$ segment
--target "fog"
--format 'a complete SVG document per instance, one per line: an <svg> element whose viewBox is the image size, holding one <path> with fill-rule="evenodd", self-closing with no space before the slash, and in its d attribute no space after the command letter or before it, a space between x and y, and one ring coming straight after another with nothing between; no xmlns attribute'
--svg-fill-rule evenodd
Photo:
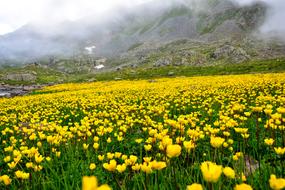
<svg viewBox="0 0 285 190"><path fill-rule="evenodd" d="M270 8L267 13L266 19L264 24L263 24L259 30L262 34L271 35L277 35L282 38L285 39L285 26L284 22L285 16L285 1L283 0L233 0L237 3L242 6L246 6L256 2L263 2L267 4Z"/></svg>
<svg viewBox="0 0 285 190"><path fill-rule="evenodd" d="M60 22L66 20L74 21L87 16L91 15L95 17L101 17L109 11L113 9L122 8L126 8L131 9L136 6L150 0L103 0L105 1L97 0L23 0L0 0L0 35L11 32L24 25L31 22L36 23L51 23Z"/></svg>
<svg viewBox="0 0 285 190"><path fill-rule="evenodd" d="M0 0L0 35L11 32L28 23L44 23L45 25L55 23L61 22L65 20L74 21L90 15L94 18L101 18L111 14L115 9L130 10L140 4L149 2L152 0L103 0L105 1L97 0L24 0ZM285 24L281 24L285 16L285 0L232 0L241 6L245 6L255 2L261 1L264 2L270 6L265 24L259 29L263 33L271 33L273 32L284 33L285 29ZM193 4L193 2L203 2L200 0L161 0L155 0L154 6L158 6L159 3L163 8L173 2ZM202 8L201 3L195 8Z"/></svg>

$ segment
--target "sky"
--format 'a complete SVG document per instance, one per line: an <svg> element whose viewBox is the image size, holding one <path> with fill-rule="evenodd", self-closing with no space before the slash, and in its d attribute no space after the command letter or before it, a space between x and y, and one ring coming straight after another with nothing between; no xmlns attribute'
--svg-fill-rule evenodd
<svg viewBox="0 0 285 190"><path fill-rule="evenodd" d="M99 19L102 13L117 7L131 8L137 5L152 0L0 0L0 35L2 35L11 32L24 25L31 22L40 22L50 23L59 22L65 20L76 20L85 16L90 15L98 15ZM285 17L285 0L263 0L271 6L271 11L267 17L266 22L261 28L261 31L265 32L269 32L272 30L278 30L284 32L285 30L285 24L282 24ZM231 0L238 2L241 6L246 5L260 0ZM162 4L163 3L170 0L162 0Z"/></svg>

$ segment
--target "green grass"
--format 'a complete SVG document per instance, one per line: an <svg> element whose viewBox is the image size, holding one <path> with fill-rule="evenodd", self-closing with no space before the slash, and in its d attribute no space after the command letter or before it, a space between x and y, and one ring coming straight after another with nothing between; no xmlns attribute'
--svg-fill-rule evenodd
<svg viewBox="0 0 285 190"><path fill-rule="evenodd" d="M120 71L107 72L95 74L82 72L81 73L65 74L60 73L50 69L38 68L32 67L18 68L14 68L6 69L1 71L0 75L6 73L29 73L33 71L37 73L37 80L33 82L13 81L0 81L9 84L46 84L52 82L83 82L87 81L92 78L94 78L98 81L109 81L118 78L129 80L146 79L150 79L164 77L168 77L170 71L174 73L173 77L174 76L197 76L218 75L241 74L254 73L258 73L285 72L285 58L279 58L281 59L257 60L247 61L247 62L236 64L225 64L205 66L169 66L153 68L154 67L141 67L134 69L129 69L127 68Z"/></svg>
<svg viewBox="0 0 285 190"><path fill-rule="evenodd" d="M116 78L128 79L132 80L141 79L150 79L154 78L167 77L169 72L174 72L174 76L196 76L219 75L241 74L254 73L266 73L285 72L285 58L279 58L281 59L260 60L250 61L242 63L236 64L226 64L211 66L168 66L156 68L139 68L135 70L126 69L119 72L112 72L97 74L98 75L87 74L77 75L74 79L73 77L68 79L69 82L82 82L88 78L95 78L99 81L109 80L113 80Z"/></svg>
<svg viewBox="0 0 285 190"><path fill-rule="evenodd" d="M62 73L49 68L45 68L34 66L29 66L23 67L19 66L17 67L7 67L0 70L0 82L3 82L7 84L17 85L18 84L27 84L25 85L34 84L44 84L53 82L57 82L60 80L64 80L64 74ZM7 74L23 74L25 73L29 73L31 74L36 73L36 75L37 79L34 81L21 81L3 80L2 76L3 77Z"/></svg>

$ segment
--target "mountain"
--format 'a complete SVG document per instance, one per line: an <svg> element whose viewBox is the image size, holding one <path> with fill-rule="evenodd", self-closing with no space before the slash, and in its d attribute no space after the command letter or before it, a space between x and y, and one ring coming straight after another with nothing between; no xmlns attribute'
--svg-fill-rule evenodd
<svg viewBox="0 0 285 190"><path fill-rule="evenodd" d="M175 41L187 40L193 42L199 42L202 47L227 39L238 41L241 39L247 39L264 21L268 6L262 2L242 7L230 0L173 0L166 3L163 7L160 0L155 0L139 6L131 10L116 10L109 16L102 18L95 18L91 16L75 21L68 21L55 24L46 24L30 23L15 31L6 35L0 37L0 64L11 62L14 63L27 63L35 60L46 59L49 57L55 57L59 59L65 59L86 54L86 47L92 46L96 46L95 52L92 52L92 56L112 58L133 56L142 52L160 49Z"/></svg>

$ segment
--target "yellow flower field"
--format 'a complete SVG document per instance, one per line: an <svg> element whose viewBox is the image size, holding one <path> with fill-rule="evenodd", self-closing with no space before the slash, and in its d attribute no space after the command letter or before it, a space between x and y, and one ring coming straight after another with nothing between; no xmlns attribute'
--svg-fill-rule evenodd
<svg viewBox="0 0 285 190"><path fill-rule="evenodd" d="M127 81L84 83L80 84L64 84L47 87L31 95L0 100L0 128L1 132L0 163L0 189L82 189L86 190L99 189L218 189L285 189L285 183L285 74L267 74L223 76L166 78L149 81Z"/></svg>

